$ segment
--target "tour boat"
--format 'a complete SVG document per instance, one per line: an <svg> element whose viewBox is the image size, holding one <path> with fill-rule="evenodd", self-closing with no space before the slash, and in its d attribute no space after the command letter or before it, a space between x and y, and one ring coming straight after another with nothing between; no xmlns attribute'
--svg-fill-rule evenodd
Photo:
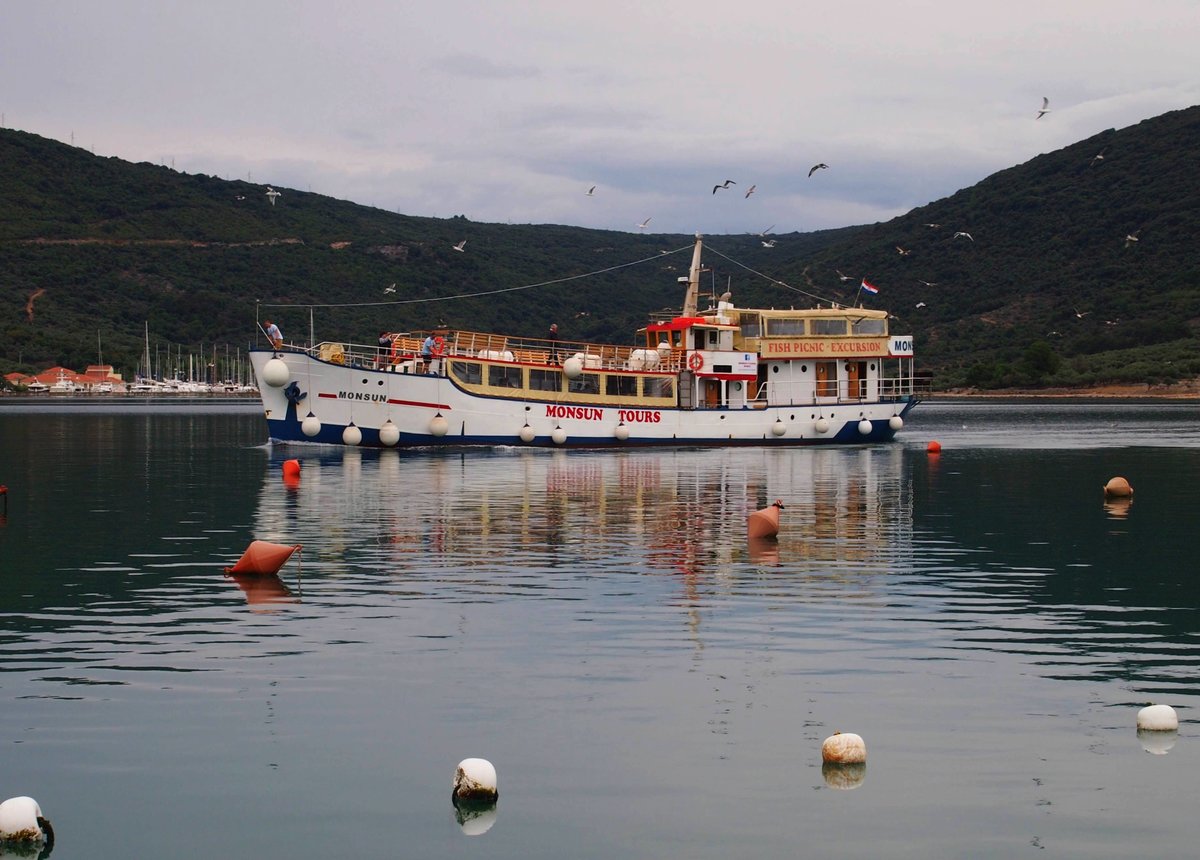
<svg viewBox="0 0 1200 860"><path fill-rule="evenodd" d="M887 311L833 303L802 309L737 308L726 293L699 310L702 239L696 237L681 313L654 320L638 331L633 346L563 341L444 328L393 335L389 344L365 346L332 340L306 347L256 348L250 353L271 440L373 447L512 446L554 447L689 446L788 446L890 442L916 403L913 337L890 333ZM429 336L435 341L431 357L422 357L422 345Z"/></svg>

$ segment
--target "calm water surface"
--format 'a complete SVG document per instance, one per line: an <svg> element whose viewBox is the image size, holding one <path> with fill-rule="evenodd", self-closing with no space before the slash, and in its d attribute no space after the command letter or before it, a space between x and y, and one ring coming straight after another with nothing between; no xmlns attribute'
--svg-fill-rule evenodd
<svg viewBox="0 0 1200 860"><path fill-rule="evenodd" d="M503 450L458 454L267 447L256 404L95 405L0 401L0 483L9 487L0 550L0 797L33 794L56 827L55 858L370 857L607 858L852 857L1191 857L1198 842L1200 639L1195 532L1200 465L1200 405L921 404L895 445L857 449L778 451L583 452ZM460 824L449 798L455 764L472 755L496 764L502 797L494 811ZM254 538L304 546L278 577L231 578L223 573ZM836 730L861 733L870 751L865 774L822 772L820 742ZM1138 739L1135 712L1150 701L1173 704L1182 719L1178 737ZM779 541L749 545L745 516L778 498L786 504ZM1132 505L1105 505L1100 488L1113 475L1127 476L1136 491ZM282 460L302 460L298 485L281 480Z"/></svg>

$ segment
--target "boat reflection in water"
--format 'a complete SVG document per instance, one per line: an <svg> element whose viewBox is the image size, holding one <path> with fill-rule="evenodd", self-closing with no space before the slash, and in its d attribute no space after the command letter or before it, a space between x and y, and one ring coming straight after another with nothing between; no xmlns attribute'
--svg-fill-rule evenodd
<svg viewBox="0 0 1200 860"><path fill-rule="evenodd" d="M286 492L279 486L277 464L267 466L260 493L255 535L264 540L310 546L313 571L332 573L370 568L396 576L412 572L479 576L482 582L503 572L532 573L555 570L567 556L576 570L619 566L624 573L665 572L725 581L769 565L791 575L858 579L863 572L886 571L898 548L911 540L912 499L903 477L901 446L850 448L581 452L499 449L487 452L417 454L347 448L317 448L304 460L302 485ZM747 541L746 517L778 499L785 504L778 539Z"/></svg>

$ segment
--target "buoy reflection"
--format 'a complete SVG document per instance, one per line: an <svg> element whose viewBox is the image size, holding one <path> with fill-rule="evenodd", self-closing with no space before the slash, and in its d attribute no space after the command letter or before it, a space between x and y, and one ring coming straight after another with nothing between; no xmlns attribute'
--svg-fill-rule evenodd
<svg viewBox="0 0 1200 860"><path fill-rule="evenodd" d="M265 605L283 603L295 603L300 601L288 588L277 574L227 573L228 577L234 580L238 587L244 592L247 604L252 605Z"/></svg>
<svg viewBox="0 0 1200 860"><path fill-rule="evenodd" d="M475 803L460 800L455 803L455 818L465 836L480 836L489 831L498 819L497 802L481 802Z"/></svg>
<svg viewBox="0 0 1200 860"><path fill-rule="evenodd" d="M1103 504L1104 509L1109 518L1116 519L1124 519L1128 517L1133 500L1129 497L1110 497L1105 500Z"/></svg>
<svg viewBox="0 0 1200 860"><path fill-rule="evenodd" d="M865 779L866 769L866 763L857 763L841 764L833 762L825 762L822 766L822 775L828 787L839 790L852 790L859 787Z"/></svg>
<svg viewBox="0 0 1200 860"><path fill-rule="evenodd" d="M751 563L759 565L777 565L780 561L779 543L777 539L772 537L760 537L748 539L748 556Z"/></svg>
<svg viewBox="0 0 1200 860"><path fill-rule="evenodd" d="M1175 745L1178 738L1178 731L1161 731L1138 729L1137 735L1145 752L1154 755L1166 755Z"/></svg>

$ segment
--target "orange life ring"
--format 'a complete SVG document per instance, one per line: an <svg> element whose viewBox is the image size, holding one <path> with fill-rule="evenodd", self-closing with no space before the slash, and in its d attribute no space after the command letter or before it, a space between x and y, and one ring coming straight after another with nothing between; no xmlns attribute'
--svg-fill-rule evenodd
<svg viewBox="0 0 1200 860"><path fill-rule="evenodd" d="M444 355L445 345L444 339L440 336L434 336L431 354L434 358L439 358Z"/></svg>
<svg viewBox="0 0 1200 860"><path fill-rule="evenodd" d="M693 371L697 371L704 365L703 356L697 352L690 353L687 363L689 368Z"/></svg>

